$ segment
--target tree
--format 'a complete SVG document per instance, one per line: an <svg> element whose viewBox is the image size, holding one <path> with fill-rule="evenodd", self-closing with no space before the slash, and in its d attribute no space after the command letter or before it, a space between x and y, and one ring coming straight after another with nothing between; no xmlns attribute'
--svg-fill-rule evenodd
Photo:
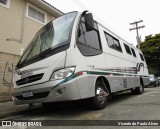
<svg viewBox="0 0 160 129"><path fill-rule="evenodd" d="M155 74L159 74L160 76L160 34L156 34L155 36L149 35L145 37L145 41L141 43L140 42L140 47L145 57L147 64L149 68L149 72Z"/></svg>

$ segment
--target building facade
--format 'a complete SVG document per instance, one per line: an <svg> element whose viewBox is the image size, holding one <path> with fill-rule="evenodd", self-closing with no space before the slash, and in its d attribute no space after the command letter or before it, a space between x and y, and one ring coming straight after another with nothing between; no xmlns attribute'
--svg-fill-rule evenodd
<svg viewBox="0 0 160 129"><path fill-rule="evenodd" d="M53 19L54 19L62 15L63 15L63 13L48 3L43 0L0 0L0 85L10 85L12 82L12 74L14 70L14 68L18 61L24 50L30 42L31 40L39 29Z"/></svg>
<svg viewBox="0 0 160 129"><path fill-rule="evenodd" d="M23 50L28 44L33 37L34 35L40 28L51 20L56 18L63 14L59 11L44 1L42 0L0 0L0 31L1 29L0 38L0 52L2 52L15 55L21 55Z"/></svg>

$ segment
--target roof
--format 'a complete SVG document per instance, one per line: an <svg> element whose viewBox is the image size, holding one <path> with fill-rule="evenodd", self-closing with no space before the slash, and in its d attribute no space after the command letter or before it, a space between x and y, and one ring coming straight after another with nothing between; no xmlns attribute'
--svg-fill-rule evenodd
<svg viewBox="0 0 160 129"><path fill-rule="evenodd" d="M63 12L56 8L52 5L44 0L41 0L50 6L63 14L65 14Z"/></svg>
<svg viewBox="0 0 160 129"><path fill-rule="evenodd" d="M56 8L55 7L44 0L24 0L30 3L43 10L52 15L56 18L64 14L63 12Z"/></svg>

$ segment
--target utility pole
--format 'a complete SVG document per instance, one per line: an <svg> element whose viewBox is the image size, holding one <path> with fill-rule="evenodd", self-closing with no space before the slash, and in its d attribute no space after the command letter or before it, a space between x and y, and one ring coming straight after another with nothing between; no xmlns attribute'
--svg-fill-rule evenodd
<svg viewBox="0 0 160 129"><path fill-rule="evenodd" d="M142 20L138 21L136 21L132 23L130 23L130 25L134 25L135 23L136 27L134 28L129 29L130 31L135 30L136 30L137 35L136 39L137 39L138 48L140 49L141 36L140 38L138 30L139 29L146 27L144 25L142 26L138 26L138 23L140 23L144 21Z"/></svg>

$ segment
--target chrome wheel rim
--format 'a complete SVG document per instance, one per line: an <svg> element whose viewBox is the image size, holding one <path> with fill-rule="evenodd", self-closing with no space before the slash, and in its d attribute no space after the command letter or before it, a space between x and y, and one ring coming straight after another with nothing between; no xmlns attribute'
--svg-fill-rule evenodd
<svg viewBox="0 0 160 129"><path fill-rule="evenodd" d="M100 87L98 87L96 91L96 94L98 102L100 102L102 104L105 102L106 98L104 89Z"/></svg>

